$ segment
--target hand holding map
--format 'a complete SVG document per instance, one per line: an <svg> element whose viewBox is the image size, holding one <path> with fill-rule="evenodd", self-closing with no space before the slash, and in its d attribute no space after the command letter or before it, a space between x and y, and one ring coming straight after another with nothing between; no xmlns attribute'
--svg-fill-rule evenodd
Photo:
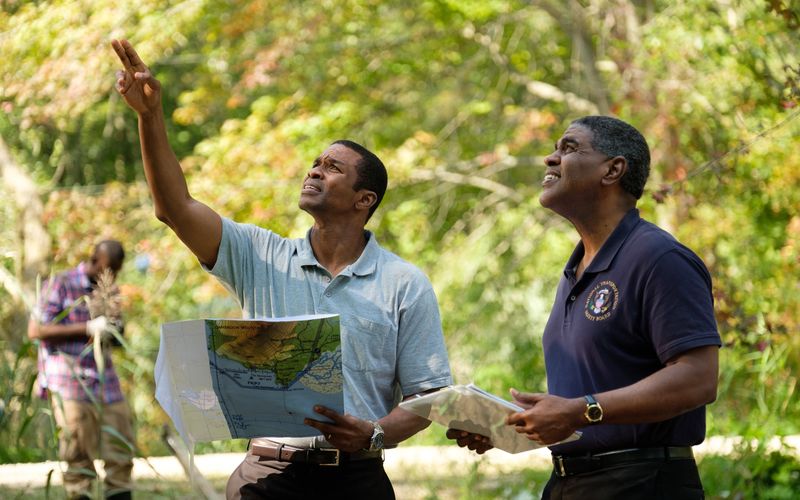
<svg viewBox="0 0 800 500"><path fill-rule="evenodd" d="M302 423L305 417L319 417L313 410L314 405L322 405L343 414L343 385L338 315L315 315L286 318L271 318L247 320L209 319L167 323L162 326L160 349L156 363L156 397L185 441L191 443L224 439L268 436L297 437L318 435L319 431Z"/></svg>
<svg viewBox="0 0 800 500"><path fill-rule="evenodd" d="M514 428L506 424L506 417L512 413L523 411L521 407L487 392L472 384L467 385L453 385L431 393L401 402L399 407L451 429L461 430L489 438L492 446L510 453L518 453L539 448L543 446L516 432ZM576 432L567 441L578 439L581 434Z"/></svg>

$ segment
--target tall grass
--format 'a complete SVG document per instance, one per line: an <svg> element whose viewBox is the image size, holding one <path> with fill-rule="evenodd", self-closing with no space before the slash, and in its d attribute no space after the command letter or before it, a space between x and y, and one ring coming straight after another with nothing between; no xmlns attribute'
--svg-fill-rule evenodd
<svg viewBox="0 0 800 500"><path fill-rule="evenodd" d="M4 362L0 371L0 387L5 387L0 402L0 463L10 463L58 459L59 435L63 430L57 427L52 406L60 407L62 416L64 412L63 401L58 393L51 393L49 404L36 396L34 388L37 372L38 341L30 341L24 336L15 352L7 348L9 342L5 341L0 345ZM102 457L107 444L111 438L125 448L134 456L136 447L113 428L102 424L104 420L104 400L106 360L112 344L126 346L117 326L122 316L122 301L112 273L107 270L98 275L97 285L91 295L83 297L53 319L52 323L58 323L76 307L87 306L91 318L106 316L111 321L108 335L95 336L82 352L81 356L93 356L97 367L101 391L97 395L81 381L81 386L87 398L95 407L100 424L97 430L98 456ZM49 288L41 289L40 280L37 286L35 305L41 303L41 298L49 293ZM97 480L95 495L100 499L104 494L103 485ZM31 318L40 321L40 313L35 308L28 313ZM96 472L89 470L77 471L96 478ZM70 367L78 380L77 373ZM47 282L52 283L52 275Z"/></svg>
<svg viewBox="0 0 800 500"><path fill-rule="evenodd" d="M36 345L26 339L14 346L11 342L3 340L0 344L0 393L2 397L0 401L0 463L32 462L56 458L57 443L51 411L48 404L33 395L33 388L37 374L36 359Z"/></svg>

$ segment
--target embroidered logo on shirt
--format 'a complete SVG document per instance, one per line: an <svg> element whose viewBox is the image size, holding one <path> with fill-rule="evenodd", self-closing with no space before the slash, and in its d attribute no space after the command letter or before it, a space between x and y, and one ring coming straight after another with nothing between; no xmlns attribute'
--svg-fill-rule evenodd
<svg viewBox="0 0 800 500"><path fill-rule="evenodd" d="M617 307L619 294L618 289L615 283L611 281L601 281L588 295L585 307L585 316L592 321L603 321L610 317L613 310Z"/></svg>

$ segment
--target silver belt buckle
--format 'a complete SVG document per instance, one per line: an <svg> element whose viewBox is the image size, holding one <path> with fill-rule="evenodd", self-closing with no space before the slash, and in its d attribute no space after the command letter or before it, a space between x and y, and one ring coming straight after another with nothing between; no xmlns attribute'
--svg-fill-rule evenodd
<svg viewBox="0 0 800 500"><path fill-rule="evenodd" d="M556 459L556 468L557 474L561 477L566 477L566 472L564 466L563 460L563 456L557 456Z"/></svg>
<svg viewBox="0 0 800 500"><path fill-rule="evenodd" d="M321 463L318 465L322 467L325 466L338 466L340 462L340 450L337 448L319 448L320 451L329 452L334 452L335 454L335 461L332 463Z"/></svg>

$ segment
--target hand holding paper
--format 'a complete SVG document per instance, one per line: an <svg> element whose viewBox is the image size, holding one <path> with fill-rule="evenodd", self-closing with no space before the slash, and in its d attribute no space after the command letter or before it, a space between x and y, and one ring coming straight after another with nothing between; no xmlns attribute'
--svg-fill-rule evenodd
<svg viewBox="0 0 800 500"><path fill-rule="evenodd" d="M573 422L575 415L581 415L580 408L575 408L572 400L543 393L523 393L512 388L511 393L515 403L525 408L522 411L508 415L507 423L514 426L516 432L527 437L527 439L548 445L557 443L569 438L581 424Z"/></svg>
<svg viewBox="0 0 800 500"><path fill-rule="evenodd" d="M479 454L482 454L493 448L490 438L479 434L474 434L467 431L456 429L448 429L445 436L449 439L455 440L459 447L465 447Z"/></svg>
<svg viewBox="0 0 800 500"><path fill-rule="evenodd" d="M523 433L519 433L513 425L508 425L507 420L510 415L526 411L523 407L498 397L471 384L466 386L456 385L416 398L405 401L400 404L401 408L448 427L448 437L457 440L460 446L465 446L479 453L483 453L492 447L498 448L510 453L517 453L543 447L541 443L531 440ZM567 440L577 439L579 434L575 433L568 435ZM485 436L489 441L482 440L478 436ZM466 431L467 435L456 431Z"/></svg>

